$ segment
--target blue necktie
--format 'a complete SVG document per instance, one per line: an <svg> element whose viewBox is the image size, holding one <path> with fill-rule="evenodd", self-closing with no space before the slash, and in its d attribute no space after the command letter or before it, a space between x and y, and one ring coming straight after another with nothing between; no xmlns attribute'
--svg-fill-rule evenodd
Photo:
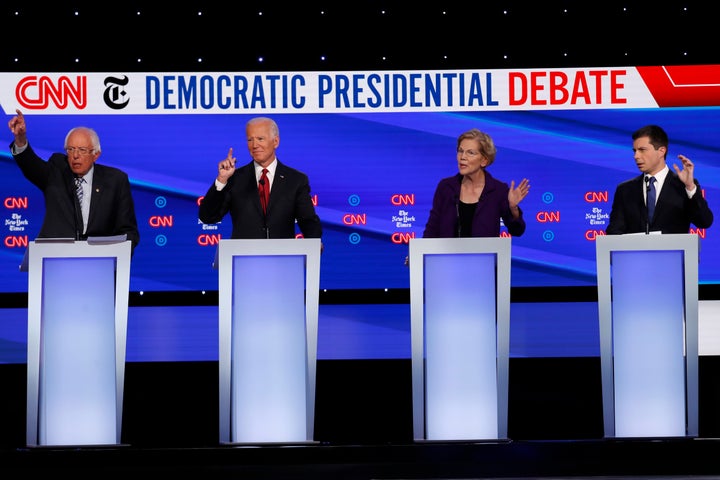
<svg viewBox="0 0 720 480"><path fill-rule="evenodd" d="M651 223L654 214L656 199L655 181L656 181L655 177L651 176L648 178L647 195L648 222Z"/></svg>

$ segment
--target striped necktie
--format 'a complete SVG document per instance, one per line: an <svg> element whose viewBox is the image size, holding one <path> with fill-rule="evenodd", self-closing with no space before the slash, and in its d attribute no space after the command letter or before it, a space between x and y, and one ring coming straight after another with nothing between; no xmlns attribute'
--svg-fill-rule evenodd
<svg viewBox="0 0 720 480"><path fill-rule="evenodd" d="M83 187L82 185L84 181L84 178L80 176L76 176L78 177L75 177L75 184L76 194L79 202L82 207L83 193Z"/></svg>

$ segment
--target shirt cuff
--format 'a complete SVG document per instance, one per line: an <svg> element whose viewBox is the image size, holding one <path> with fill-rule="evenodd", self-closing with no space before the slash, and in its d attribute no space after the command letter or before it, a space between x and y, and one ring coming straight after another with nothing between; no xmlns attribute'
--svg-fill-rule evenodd
<svg viewBox="0 0 720 480"><path fill-rule="evenodd" d="M25 151L30 143L26 142L25 146L19 147L18 147L13 141L11 152L13 155L17 155Z"/></svg>

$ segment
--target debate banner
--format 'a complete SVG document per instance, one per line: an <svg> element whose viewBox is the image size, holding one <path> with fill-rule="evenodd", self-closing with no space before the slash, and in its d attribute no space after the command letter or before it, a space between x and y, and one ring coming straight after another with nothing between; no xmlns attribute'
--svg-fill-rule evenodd
<svg viewBox="0 0 720 480"><path fill-rule="evenodd" d="M508 184L528 178L532 189L521 205L528 227L523 236L513 239L512 286L595 286L595 238L605 233L616 184L640 174L633 159L631 132L647 124L659 124L670 136L668 162L671 168L680 153L692 159L702 191L715 211L720 174L720 65L470 70L296 72L0 72L0 105L8 122L18 109L25 114L30 144L43 159L64 149L64 137L72 126L90 126L99 133L103 150L98 162L120 168L130 175L141 237L131 269L130 291L218 290L217 276L211 265L219 240L230 236L230 218L209 226L197 220L197 205L216 177L217 165L232 147L240 165L251 160L246 148L245 122L253 116L271 116L280 126L279 160L309 175L312 198L324 227L320 288L327 289L409 288L409 273L404 263L410 238L421 237L438 180L457 174L456 143L458 135L474 127L491 134L499 152L488 172ZM44 213L42 193L23 178L8 149L13 137L7 127L0 131L6 149L0 154L0 186L3 202L0 292L26 292L28 279L17 268L28 245L38 234ZM711 229L690 229L701 238L700 283L720 283L720 246Z"/></svg>

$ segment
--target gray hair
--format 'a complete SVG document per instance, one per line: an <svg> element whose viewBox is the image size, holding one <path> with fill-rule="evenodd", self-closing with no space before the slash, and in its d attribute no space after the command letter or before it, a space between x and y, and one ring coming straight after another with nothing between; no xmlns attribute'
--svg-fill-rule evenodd
<svg viewBox="0 0 720 480"><path fill-rule="evenodd" d="M249 120L246 125L246 128L253 125L260 123L268 123L270 127L270 131L273 138L279 137L279 128L276 122L272 119L268 117L254 117Z"/></svg>
<svg viewBox="0 0 720 480"><path fill-rule="evenodd" d="M67 149L68 145L68 140L71 135L76 132L81 131L86 132L90 136L93 149L95 153L101 153L101 147L99 137L97 133L94 129L87 127L79 126L71 129L67 134L65 138L64 144L64 148Z"/></svg>

